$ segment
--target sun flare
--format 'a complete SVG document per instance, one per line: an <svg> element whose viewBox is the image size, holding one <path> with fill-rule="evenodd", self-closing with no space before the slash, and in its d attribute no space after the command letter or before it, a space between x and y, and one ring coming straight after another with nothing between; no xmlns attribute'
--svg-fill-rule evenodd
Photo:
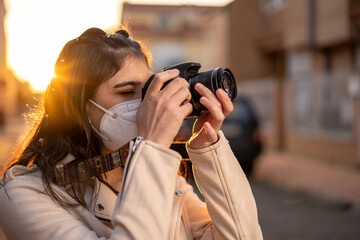
<svg viewBox="0 0 360 240"><path fill-rule="evenodd" d="M93 27L98 27L104 29L110 29L120 26L121 0L108 0L104 1L94 0L79 0L75 1L71 0L34 0L30 1L24 0L7 0L6 3L7 14L6 18L8 66L18 78L29 81L34 91L41 91L45 90L53 75L55 63L59 53L66 42L76 37L88 28Z"/></svg>

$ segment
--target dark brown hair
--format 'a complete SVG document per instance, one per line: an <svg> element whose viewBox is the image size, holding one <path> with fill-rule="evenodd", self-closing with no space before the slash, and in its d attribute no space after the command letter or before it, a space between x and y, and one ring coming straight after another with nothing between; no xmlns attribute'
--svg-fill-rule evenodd
<svg viewBox="0 0 360 240"><path fill-rule="evenodd" d="M85 160L100 154L100 139L93 131L90 125L86 111L86 102L94 96L100 84L113 76L120 70L125 59L131 57L142 59L149 65L147 54L138 42L131 39L126 30L120 30L113 34L108 34L99 28L90 28L77 38L70 41L64 46L55 64L55 74L43 96L43 100L38 108L34 125L23 142L19 145L6 169L16 165L28 166L33 163L41 170L43 177L43 184L50 197L62 206L75 206L62 200L52 189L51 184L55 182L54 175L55 166L65 158L68 154L72 154L75 158L67 167L74 168L81 163L85 164L87 180L92 176L100 177L92 166ZM84 198L87 181L81 181L78 174L70 174L70 188L65 188L81 205L87 206Z"/></svg>

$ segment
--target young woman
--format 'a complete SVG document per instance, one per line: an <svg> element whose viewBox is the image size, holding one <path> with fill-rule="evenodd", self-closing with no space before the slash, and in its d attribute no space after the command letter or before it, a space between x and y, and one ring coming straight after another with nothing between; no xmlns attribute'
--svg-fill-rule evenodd
<svg viewBox="0 0 360 240"><path fill-rule="evenodd" d="M130 38L124 29L110 35L97 28L90 28L79 37L68 42L61 52L55 66L55 74L44 96L43 105L38 116L37 123L14 155L12 162L0 181L0 226L9 240L16 239L207 239L262 239L262 233L258 223L256 205L249 185L220 128L224 119L233 109L232 103L224 91L220 89L215 94L199 83L195 87L201 96L200 102L209 110L200 116L194 127L194 134L187 144L188 152L194 166L195 175L207 203L201 202L189 184L177 174L182 157L169 148L185 117L192 113L191 97L186 79L178 78L179 70L171 70L156 74L146 93L144 100L140 100L142 87L151 75L149 68L149 61L140 44ZM162 90L163 83L171 79L175 79Z"/></svg>

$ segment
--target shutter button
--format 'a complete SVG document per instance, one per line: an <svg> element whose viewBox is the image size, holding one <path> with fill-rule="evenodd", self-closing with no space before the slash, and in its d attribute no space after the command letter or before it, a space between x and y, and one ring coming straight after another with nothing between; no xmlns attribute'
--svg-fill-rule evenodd
<svg viewBox="0 0 360 240"><path fill-rule="evenodd" d="M100 211L104 211L104 206L101 204L97 204L96 207L97 210Z"/></svg>
<svg viewBox="0 0 360 240"><path fill-rule="evenodd" d="M184 193L180 190L176 190L175 193L177 196L180 196Z"/></svg>

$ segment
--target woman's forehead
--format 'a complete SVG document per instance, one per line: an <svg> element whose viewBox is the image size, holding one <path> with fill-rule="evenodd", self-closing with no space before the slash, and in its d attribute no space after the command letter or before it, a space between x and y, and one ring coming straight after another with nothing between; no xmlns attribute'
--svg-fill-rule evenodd
<svg viewBox="0 0 360 240"><path fill-rule="evenodd" d="M142 84L147 81L147 80L151 74L149 68L144 60L137 58L127 58L123 63L119 71L113 76L101 84L98 88L105 88L111 91L112 90L129 85L137 86Z"/></svg>

